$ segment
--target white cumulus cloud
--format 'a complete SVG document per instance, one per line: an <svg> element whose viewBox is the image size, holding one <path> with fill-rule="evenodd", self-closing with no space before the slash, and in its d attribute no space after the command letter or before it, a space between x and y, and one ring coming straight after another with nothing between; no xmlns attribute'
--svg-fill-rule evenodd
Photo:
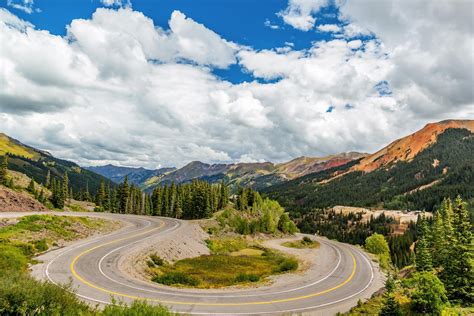
<svg viewBox="0 0 474 316"><path fill-rule="evenodd" d="M474 117L472 65L473 46L472 15L467 1L451 7L447 1L424 2L424 15L418 4L385 1L376 8L377 15L366 14L371 3L345 1L340 8L343 28L336 39L315 42L305 49L298 50L289 42L283 47L258 50L231 42L178 10L171 14L168 28L156 26L151 18L129 7L99 8L90 18L73 20L67 27L67 36L61 37L37 28L4 9L0 9L0 130L29 144L84 165L110 163L133 166L181 166L193 159L209 162L252 161L282 161L302 155L313 156L352 150L373 151L394 139L422 127L429 120ZM214 75L213 69L236 65L255 78L248 82L232 83ZM282 15L314 16L324 2L291 1ZM315 21L310 23L297 25L313 28Z"/></svg>

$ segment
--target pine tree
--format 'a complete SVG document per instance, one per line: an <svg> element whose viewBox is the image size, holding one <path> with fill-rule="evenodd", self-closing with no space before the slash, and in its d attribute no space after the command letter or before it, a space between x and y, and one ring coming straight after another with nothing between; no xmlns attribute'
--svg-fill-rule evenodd
<svg viewBox="0 0 474 316"><path fill-rule="evenodd" d="M385 283L385 287L386 291L384 294L384 305L380 313L380 315L389 316L397 316L402 315L401 308L399 303L395 298L394 294L392 293L395 291L396 287L395 281L390 273Z"/></svg>
<svg viewBox="0 0 474 316"><path fill-rule="evenodd" d="M40 203L44 203L45 201L44 191L42 188L38 196L38 200Z"/></svg>
<svg viewBox="0 0 474 316"><path fill-rule="evenodd" d="M453 217L453 209L451 199L444 199L441 207L439 211L442 217L443 229L442 227L444 241L442 245L440 255L442 263L442 267L450 265L450 251L451 247L450 244L454 238Z"/></svg>
<svg viewBox="0 0 474 316"><path fill-rule="evenodd" d="M2 158L2 161L0 165L0 184L6 185L7 183L7 179L8 161L8 157L6 153Z"/></svg>
<svg viewBox="0 0 474 316"><path fill-rule="evenodd" d="M387 295L386 294L384 305L382 309L381 310L379 315L386 316L399 316L403 315L401 309L401 307L399 303L395 298L395 296L391 293Z"/></svg>
<svg viewBox="0 0 474 316"><path fill-rule="evenodd" d="M96 202L97 206L102 207L104 207L104 205L106 198L105 184L104 181L101 181L99 186L99 190L97 192L96 198Z"/></svg>
<svg viewBox="0 0 474 316"><path fill-rule="evenodd" d="M443 227L444 227L442 217L439 211L434 214L432 227L432 231L431 244L432 251L433 267L440 267L443 263L443 259L442 255L445 251L444 250L446 242Z"/></svg>
<svg viewBox="0 0 474 316"><path fill-rule="evenodd" d="M91 199L91 196L90 195L88 182L87 180L86 185L85 191L83 195L83 199L84 201L88 201L88 203Z"/></svg>
<svg viewBox="0 0 474 316"><path fill-rule="evenodd" d="M34 195L36 195L35 184L33 179L31 179L29 184L27 188L27 191L33 194Z"/></svg>
<svg viewBox="0 0 474 316"><path fill-rule="evenodd" d="M181 200L178 194L176 202L176 208L175 217L179 219L180 218L182 217L183 213L182 207L181 204Z"/></svg>
<svg viewBox="0 0 474 316"><path fill-rule="evenodd" d="M64 208L64 196L63 194L64 192L60 181L55 181L57 180L53 179L51 185L52 196L51 197L51 202L55 208L62 209Z"/></svg>
<svg viewBox="0 0 474 316"><path fill-rule="evenodd" d="M449 240L449 247L447 251L449 260L443 267L444 268L440 275L448 294L449 299L462 304L468 306L474 303L474 281L473 254L472 247L473 243L472 228L470 223L469 214L466 208L466 205L459 196L455 201L453 210L452 225L453 230Z"/></svg>
<svg viewBox="0 0 474 316"><path fill-rule="evenodd" d="M51 173L50 169L48 169L45 181L44 186L49 189L51 188Z"/></svg>
<svg viewBox="0 0 474 316"><path fill-rule="evenodd" d="M418 240L416 244L416 257L415 262L417 271L430 271L432 268L432 260L428 242L429 230L428 225L426 219L422 217L419 224Z"/></svg>
<svg viewBox="0 0 474 316"><path fill-rule="evenodd" d="M128 176L126 176L123 183L121 184L120 189L120 195L119 199L120 207L119 209L120 213L127 213L129 204L129 193Z"/></svg>
<svg viewBox="0 0 474 316"><path fill-rule="evenodd" d="M66 171L63 178L62 189L62 196L64 201L66 201L69 197L69 183L68 174Z"/></svg>

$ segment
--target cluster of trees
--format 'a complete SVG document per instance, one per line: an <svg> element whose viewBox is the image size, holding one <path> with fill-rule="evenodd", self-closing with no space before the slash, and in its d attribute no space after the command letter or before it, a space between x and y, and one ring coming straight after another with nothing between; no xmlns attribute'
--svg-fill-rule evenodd
<svg viewBox="0 0 474 316"><path fill-rule="evenodd" d="M117 186L111 186L103 181L101 181L96 194L94 198L88 198L89 194L88 190L83 191L83 199L94 202L96 205L95 211L99 212L103 212L105 211L115 213L148 215L152 213L152 205L150 196L144 193L136 186L132 184L130 185L126 176L123 183Z"/></svg>
<svg viewBox="0 0 474 316"><path fill-rule="evenodd" d="M263 199L258 192L249 188L239 188L237 194L232 198L237 209L227 209L218 217L218 221L224 226L228 225L237 233L245 235L259 233L265 233L274 234L278 232L293 234L299 231L295 224L290 218L288 214L278 202L267 198Z"/></svg>
<svg viewBox="0 0 474 316"><path fill-rule="evenodd" d="M214 212L227 206L229 199L229 188L222 182L219 184L211 184L205 181L195 180L190 183L177 185L173 184L161 187L157 187L152 193L151 198L153 206L152 215L157 215L180 218L191 219L208 218L212 216Z"/></svg>
<svg viewBox="0 0 474 316"><path fill-rule="evenodd" d="M309 175L278 185L273 186L263 190L270 198L277 199L295 218L314 209L332 207L336 205L361 206L379 206L390 209L408 209L432 211L439 207L444 197L454 197L460 195L467 199L474 198L472 184L474 177L474 138L472 133L465 129L449 129L439 136L437 142L417 155L410 162L400 162L387 169L383 168L375 170L369 173L359 172L351 172L344 176L324 184L319 183L336 171L347 169L350 165L340 167ZM439 183L421 190L415 189L441 179ZM439 165L433 166L435 160L439 161Z"/></svg>
<svg viewBox="0 0 474 316"><path fill-rule="evenodd" d="M362 212L345 214L331 210L319 210L304 215L299 221L299 226L302 231L308 233L315 233L343 242L354 244L363 245L367 238L373 234L377 233L385 237L388 241L388 245L390 250L391 262L396 266L400 268L410 264L413 260L413 252L411 248L416 237L416 223L411 223L403 235L393 235L393 227L399 224L394 219L383 214L376 218L372 216L367 222L362 221Z"/></svg>
<svg viewBox="0 0 474 316"><path fill-rule="evenodd" d="M151 194L147 194L140 190L140 188L128 182L128 178L125 177L124 182L115 188L108 187L103 181L100 185L94 201L97 204L96 211L106 211L116 213L150 215L189 219L207 218L212 216L214 212L226 206L229 201L229 190L225 184L209 184L208 182L196 180L190 183L177 185L173 184L157 187Z"/></svg>
<svg viewBox="0 0 474 316"><path fill-rule="evenodd" d="M417 229L417 238L415 250L415 271L407 278L402 280L400 293L409 297L409 307L412 312L424 314L437 315L442 314L445 307L451 303L455 305L470 306L474 305L474 273L472 245L474 241L473 230L465 204L459 196L453 203L449 198L444 200L432 219L428 219L423 217L419 219ZM390 276L386 284L386 292L384 296L384 306L381 311L381 315L402 315L400 303L395 299L394 292L396 287L393 280ZM375 234L367 239L366 248L370 251L376 253L387 253L388 249L385 240Z"/></svg>
<svg viewBox="0 0 474 316"><path fill-rule="evenodd" d="M473 264L474 256L472 249L473 241L473 229L465 203L458 196L453 203L450 199L445 199L440 208L435 214L431 226L425 218L420 222L418 233L418 239L415 250L416 254L416 269L420 272L427 272L435 274L439 271L438 275L444 286L449 300L458 304L471 306L474 302L474 268Z"/></svg>

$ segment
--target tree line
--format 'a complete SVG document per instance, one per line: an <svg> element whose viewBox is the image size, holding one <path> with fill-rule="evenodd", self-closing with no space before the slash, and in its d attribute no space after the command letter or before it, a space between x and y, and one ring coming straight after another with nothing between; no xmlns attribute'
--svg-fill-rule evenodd
<svg viewBox="0 0 474 316"><path fill-rule="evenodd" d="M412 263L413 259L413 252L411 248L416 237L416 223L410 223L405 232L401 235L393 235L393 226L399 225L394 218L387 216L383 213L377 217L371 216L366 222L362 221L362 212L345 214L332 210L319 210L303 215L303 217L297 220L299 226L302 232L309 233L316 233L338 241L352 244L363 245L368 237L375 233L381 234L387 239L390 252L391 260L396 267L401 268Z"/></svg>

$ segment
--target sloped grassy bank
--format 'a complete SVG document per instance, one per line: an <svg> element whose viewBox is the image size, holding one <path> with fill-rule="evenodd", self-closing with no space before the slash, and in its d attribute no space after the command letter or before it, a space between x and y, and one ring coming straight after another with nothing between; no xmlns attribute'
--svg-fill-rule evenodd
<svg viewBox="0 0 474 316"><path fill-rule="evenodd" d="M266 281L268 276L296 270L299 262L294 258L277 251L262 247L256 243L249 242L241 238L209 239L208 244L212 254L180 260L172 264L168 264L155 255L150 256L148 263L153 276L151 281L166 285L201 288L218 288L236 285L246 285Z"/></svg>

